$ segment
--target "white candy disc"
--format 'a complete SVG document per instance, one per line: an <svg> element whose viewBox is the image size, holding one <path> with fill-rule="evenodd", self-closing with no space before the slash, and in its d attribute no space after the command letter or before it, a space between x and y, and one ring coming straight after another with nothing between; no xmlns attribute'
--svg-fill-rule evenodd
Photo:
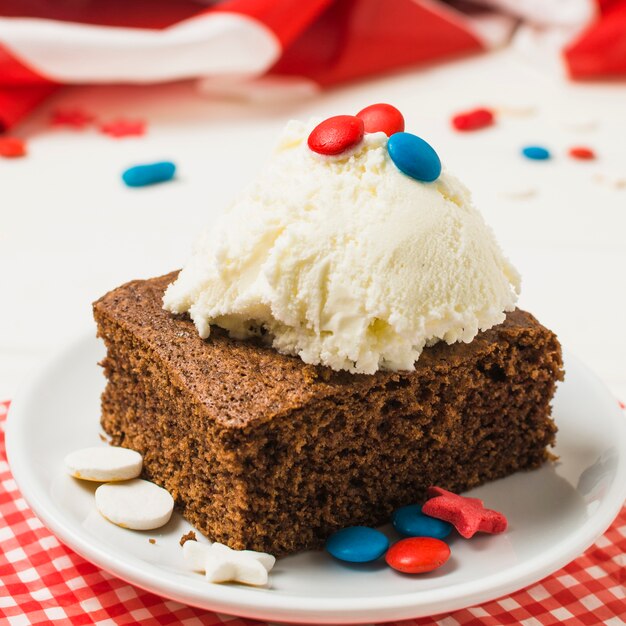
<svg viewBox="0 0 626 626"><path fill-rule="evenodd" d="M134 479L128 481L104 484L97 488L95 494L96 506L98 510L105 518L121 527L138 530L148 530L161 527L168 522L172 514L174 503L172 496L164 489L150 482L139 479Z"/></svg>
<svg viewBox="0 0 626 626"><path fill-rule="evenodd" d="M65 464L70 475L80 479L103 482L122 481L138 477L142 469L142 456L136 451L120 447L106 446L101 446L81 449L68 454L65 458Z"/></svg>

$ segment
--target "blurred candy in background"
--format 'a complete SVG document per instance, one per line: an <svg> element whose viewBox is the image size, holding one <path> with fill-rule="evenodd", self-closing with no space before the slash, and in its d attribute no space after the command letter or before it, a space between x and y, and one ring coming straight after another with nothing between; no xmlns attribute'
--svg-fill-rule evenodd
<svg viewBox="0 0 626 626"><path fill-rule="evenodd" d="M440 0L229 0L218 2L195 2L191 0L79 0L0 0L0 127L9 129L63 84L153 83L195 78L203 92L261 100L313 93L318 89L398 69L491 49L511 43L542 68L565 73L574 80L626 76L626 0L487 0L444 2Z"/></svg>

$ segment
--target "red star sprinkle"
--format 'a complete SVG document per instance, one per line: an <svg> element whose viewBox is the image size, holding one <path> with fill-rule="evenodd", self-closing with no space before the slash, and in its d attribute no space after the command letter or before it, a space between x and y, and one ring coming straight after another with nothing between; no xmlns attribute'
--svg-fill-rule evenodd
<svg viewBox="0 0 626 626"><path fill-rule="evenodd" d="M16 137L8 137L0 137L0 157L9 158L16 158L25 156L27 154L25 141Z"/></svg>
<svg viewBox="0 0 626 626"><path fill-rule="evenodd" d="M50 123L54 126L66 126L81 130L90 124L95 121L95 116L78 108L72 109L59 109L53 112Z"/></svg>
<svg viewBox="0 0 626 626"><path fill-rule="evenodd" d="M471 538L477 531L495 534L504 532L507 527L507 520L503 514L484 507L482 500L460 496L439 487L429 487L428 492L429 499L422 508L422 513L451 523L464 538Z"/></svg>
<svg viewBox="0 0 626 626"><path fill-rule="evenodd" d="M131 120L119 119L113 121L101 124L99 128L101 132L115 138L120 138L128 136L140 136L145 134L146 128L146 122L139 120Z"/></svg>

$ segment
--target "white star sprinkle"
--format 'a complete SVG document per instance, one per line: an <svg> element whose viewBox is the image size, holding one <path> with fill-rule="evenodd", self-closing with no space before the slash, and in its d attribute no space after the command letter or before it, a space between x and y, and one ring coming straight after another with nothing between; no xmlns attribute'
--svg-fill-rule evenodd
<svg viewBox="0 0 626 626"><path fill-rule="evenodd" d="M247 550L236 551L221 543L205 544L190 540L183 544L183 555L194 570L203 571L208 581L216 583L227 582L238 582L251 585L265 585L268 580L268 573L275 564L275 557L265 553Z"/></svg>
<svg viewBox="0 0 626 626"><path fill-rule="evenodd" d="M530 186L520 184L516 186L512 185L504 189L499 192L500 195L514 200L522 200L530 198L536 195L537 193L536 189Z"/></svg>
<svg viewBox="0 0 626 626"><path fill-rule="evenodd" d="M562 123L567 127L573 130L582 131L587 131L594 130L598 125L598 119L584 112L576 112L565 116L562 120Z"/></svg>
<svg viewBox="0 0 626 626"><path fill-rule="evenodd" d="M626 176L621 176L614 173L602 174L604 173L596 173L593 177L594 181L606 186L619 190L626 189Z"/></svg>

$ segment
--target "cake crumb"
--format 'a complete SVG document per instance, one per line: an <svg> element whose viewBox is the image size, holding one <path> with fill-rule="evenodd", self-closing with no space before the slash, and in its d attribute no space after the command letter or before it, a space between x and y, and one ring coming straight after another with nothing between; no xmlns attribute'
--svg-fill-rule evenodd
<svg viewBox="0 0 626 626"><path fill-rule="evenodd" d="M183 535L181 537L179 542L181 547L184 546L185 543L190 540L196 541L197 539L195 532L191 529L190 531Z"/></svg>
<svg viewBox="0 0 626 626"><path fill-rule="evenodd" d="M100 433L99 432L99 436L102 442L108 443L108 439L107 438L104 434Z"/></svg>
<svg viewBox="0 0 626 626"><path fill-rule="evenodd" d="M156 539L152 538L149 538L149 543L152 544L156 544Z"/></svg>

